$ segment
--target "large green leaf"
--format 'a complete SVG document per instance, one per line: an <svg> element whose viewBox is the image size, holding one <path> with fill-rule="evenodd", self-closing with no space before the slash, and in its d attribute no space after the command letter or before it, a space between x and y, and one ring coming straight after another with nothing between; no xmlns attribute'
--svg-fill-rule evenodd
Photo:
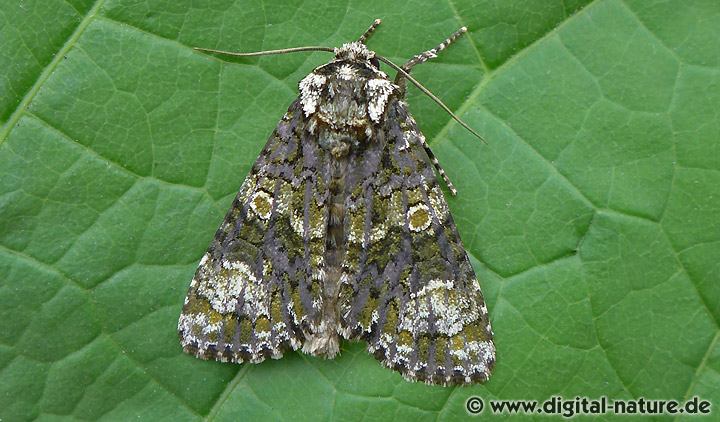
<svg viewBox="0 0 720 422"><path fill-rule="evenodd" d="M34 0L2 3L0 13L0 255L0 419L128 419L175 420L258 418L319 419L464 418L467 397L543 400L553 395L666 398L683 399L698 395L720 407L720 4L715 0L599 0L399 2L314 0L285 2L158 0ZM301 45L336 45L355 38L377 16L385 20L369 46L398 62L432 46L463 24L470 29L468 37L417 70L416 76L489 141L483 146L426 98L411 90L410 107L460 193L449 202L488 299L498 346L498 367L485 386L446 388L412 384L382 367L357 343L344 343L342 356L332 362L292 353L281 360L242 366L201 361L182 354L174 330L184 295L197 263L264 141L297 92L297 80L329 58L322 54L300 54L231 61L192 52L192 46L251 51Z"/></svg>

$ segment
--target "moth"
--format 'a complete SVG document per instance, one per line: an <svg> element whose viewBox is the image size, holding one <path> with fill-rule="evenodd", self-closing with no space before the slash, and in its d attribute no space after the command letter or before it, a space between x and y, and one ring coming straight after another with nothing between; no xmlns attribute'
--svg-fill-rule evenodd
<svg viewBox="0 0 720 422"><path fill-rule="evenodd" d="M335 59L318 67L299 82L299 94L273 132L245 180L192 279L177 328L184 351L199 358L240 363L277 359L290 349L331 359L339 353L341 339L365 341L374 357L409 380L444 385L456 385L487 381L495 361L495 344L484 299L435 174L436 168L452 193L456 193L410 113L405 98L407 81L425 92L467 129L479 136L409 74L413 67L433 57L467 31L463 27L442 43L399 66L368 49L364 43L380 23L377 19L359 39L336 48L302 47L251 53L237 53L207 49L201 51L242 56L309 51L333 52ZM398 73L393 81L379 68L382 61Z"/></svg>

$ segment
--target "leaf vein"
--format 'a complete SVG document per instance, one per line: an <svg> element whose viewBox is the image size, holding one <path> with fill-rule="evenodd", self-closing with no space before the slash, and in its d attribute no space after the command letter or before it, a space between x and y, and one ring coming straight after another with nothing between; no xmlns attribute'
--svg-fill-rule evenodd
<svg viewBox="0 0 720 422"><path fill-rule="evenodd" d="M25 112L38 92L51 75L60 62L64 61L64 56L72 49L77 41L91 22L96 16L105 0L96 0L92 7L82 20L78 26L63 45L54 56L50 63L44 68L37 80L23 98L16 109L10 116L5 125L0 131L0 145L8 138L13 128Z"/></svg>

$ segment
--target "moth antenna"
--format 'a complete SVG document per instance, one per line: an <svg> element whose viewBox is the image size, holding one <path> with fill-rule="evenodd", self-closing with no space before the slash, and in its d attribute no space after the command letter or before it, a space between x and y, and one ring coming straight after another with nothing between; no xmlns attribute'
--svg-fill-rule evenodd
<svg viewBox="0 0 720 422"><path fill-rule="evenodd" d="M373 33L379 24L382 22L381 19L375 19L373 23L371 25L359 38L357 42L359 42L363 44L365 44L368 39Z"/></svg>
<svg viewBox="0 0 720 422"><path fill-rule="evenodd" d="M484 143L487 144L483 137L474 130L451 111L441 100L403 69L399 66L383 56L376 55L375 57L387 64L394 69L401 75L409 81L435 102L447 113L464 128L474 135Z"/></svg>
<svg viewBox="0 0 720 422"><path fill-rule="evenodd" d="M334 49L328 47L314 46L306 46L304 47L297 47L274 50L269 50L254 52L235 52L197 47L193 47L194 50L204 52L223 54L231 56L244 57L271 55L290 53L297 52L315 51L334 52Z"/></svg>

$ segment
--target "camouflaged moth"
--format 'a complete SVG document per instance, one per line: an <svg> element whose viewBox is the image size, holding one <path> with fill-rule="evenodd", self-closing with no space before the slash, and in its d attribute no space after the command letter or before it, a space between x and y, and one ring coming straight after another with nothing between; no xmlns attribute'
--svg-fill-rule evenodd
<svg viewBox="0 0 720 422"><path fill-rule="evenodd" d="M205 49L198 50L242 56L308 51L334 52L334 60L317 68L299 83L299 94L273 132L245 180L193 277L178 325L183 350L200 358L234 362L260 362L267 358L279 358L290 349L330 359L339 353L340 339L367 341L369 351L383 364L400 372L406 379L444 385L464 384L487 381L495 361L495 350L487 309L474 273L433 170L437 169L454 195L455 191L431 151L404 101L407 81L421 89L471 132L475 133L409 74L412 67L433 57L467 30L462 28L435 48L415 56L401 67L368 49L364 43L381 21L377 20L358 40L338 48L306 47L250 53L236 53ZM380 60L398 72L393 82L380 68Z"/></svg>

